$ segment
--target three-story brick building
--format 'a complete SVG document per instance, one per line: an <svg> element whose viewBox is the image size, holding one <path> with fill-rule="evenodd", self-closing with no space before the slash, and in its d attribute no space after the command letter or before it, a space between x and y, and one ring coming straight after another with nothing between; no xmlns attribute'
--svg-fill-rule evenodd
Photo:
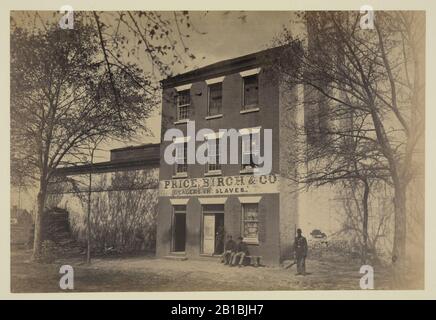
<svg viewBox="0 0 436 320"><path fill-rule="evenodd" d="M298 116L288 107L298 101L300 94L297 88L283 88L280 74L273 67L275 54L280 47L220 62L163 80L163 88L159 204L157 224L157 257L170 255L191 258L217 256L222 253L226 234L235 238L242 236L249 247L250 254L261 256L265 264L276 264L291 254L291 248L298 220L297 186L291 178L296 169L292 162L292 145L295 134L288 124ZM215 132L206 136L207 144L213 144L218 147L208 149L207 155L209 163L203 164L197 163L187 164L189 142L196 137L189 137L187 130L188 121L194 121L196 131L207 128ZM239 133L238 144L238 163L223 164L218 161L220 141L223 137L219 129L234 129ZM257 166L254 159L264 155L264 135L266 128L272 131L271 173L260 175L254 174ZM175 156L178 161L174 164L168 164L164 157L166 148L175 142ZM165 142L164 135L171 128L181 129L184 137ZM192 141L197 148L204 142ZM226 152L231 153L229 143Z"/></svg>

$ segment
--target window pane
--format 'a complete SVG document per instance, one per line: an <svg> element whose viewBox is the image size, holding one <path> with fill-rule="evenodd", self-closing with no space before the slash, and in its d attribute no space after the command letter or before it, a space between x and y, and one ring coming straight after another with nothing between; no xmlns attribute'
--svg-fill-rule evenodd
<svg viewBox="0 0 436 320"><path fill-rule="evenodd" d="M260 153L260 137L259 133L254 133L242 136L242 168L254 168L258 166Z"/></svg>
<svg viewBox="0 0 436 320"><path fill-rule="evenodd" d="M207 164L208 171L219 170L221 170L220 162L219 149L219 139L212 139L208 140L208 166Z"/></svg>
<svg viewBox="0 0 436 320"><path fill-rule="evenodd" d="M179 106L178 109L178 120L184 120L189 119L189 106Z"/></svg>
<svg viewBox="0 0 436 320"><path fill-rule="evenodd" d="M251 136L251 163L253 167L258 165L257 164L259 163L260 149L260 134L258 133L253 133Z"/></svg>
<svg viewBox="0 0 436 320"><path fill-rule="evenodd" d="M242 208L243 210L243 218L242 216L243 222L242 224L243 228L242 233L245 238L246 238L258 239L259 228L258 215L258 204L243 204Z"/></svg>
<svg viewBox="0 0 436 320"><path fill-rule="evenodd" d="M208 158L209 162L215 162L215 157L217 152L216 147L217 149L216 143L216 139L209 139L207 143L208 143L208 148L207 152L208 154Z"/></svg>
<svg viewBox="0 0 436 320"><path fill-rule="evenodd" d="M176 172L179 173L186 173L187 171L187 165L185 164L177 164Z"/></svg>
<svg viewBox="0 0 436 320"><path fill-rule="evenodd" d="M184 147L185 143L179 143L177 144L176 145L176 161L179 163L183 163L185 158L185 149Z"/></svg>
<svg viewBox="0 0 436 320"><path fill-rule="evenodd" d="M184 120L189 119L190 98L190 92L189 90L186 90L179 92L177 98L177 119L180 120Z"/></svg>
<svg viewBox="0 0 436 320"><path fill-rule="evenodd" d="M187 172L187 143L179 143L181 144L176 144L176 165L175 163L176 169L176 173L183 173Z"/></svg>
<svg viewBox="0 0 436 320"><path fill-rule="evenodd" d="M244 220L257 220L258 216L258 205L256 204L244 204Z"/></svg>
<svg viewBox="0 0 436 320"><path fill-rule="evenodd" d="M185 90L180 92L179 92L177 97L178 102L178 106L189 105L190 103L190 92L189 90Z"/></svg>
<svg viewBox="0 0 436 320"><path fill-rule="evenodd" d="M221 113L222 99L222 83L218 83L209 86L209 115L214 115L219 114Z"/></svg>
<svg viewBox="0 0 436 320"><path fill-rule="evenodd" d="M247 238L252 238L257 239L258 237L258 223L256 222L246 222L245 224L244 237Z"/></svg>
<svg viewBox="0 0 436 320"><path fill-rule="evenodd" d="M258 78L257 74L252 76L246 77L244 79L244 106L257 105L258 103Z"/></svg>
<svg viewBox="0 0 436 320"><path fill-rule="evenodd" d="M247 167L252 167L251 154L243 154L242 163L244 168Z"/></svg>

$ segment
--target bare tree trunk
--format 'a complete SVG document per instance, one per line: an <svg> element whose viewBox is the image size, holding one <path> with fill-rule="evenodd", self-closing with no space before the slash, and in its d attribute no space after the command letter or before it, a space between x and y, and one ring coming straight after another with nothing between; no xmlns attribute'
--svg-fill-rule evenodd
<svg viewBox="0 0 436 320"><path fill-rule="evenodd" d="M32 258L33 261L37 261L41 259L42 245L42 232L43 232L42 228L43 218L45 206L46 192L47 188L46 184L41 177L40 185L40 189L37 196L37 209L35 218L34 235L33 255Z"/></svg>
<svg viewBox="0 0 436 320"><path fill-rule="evenodd" d="M92 179L92 175L90 172L89 177L88 197L87 216L87 256L86 261L89 265L91 262L91 239L90 241L91 233L90 227L91 207L91 187Z"/></svg>
<svg viewBox="0 0 436 320"><path fill-rule="evenodd" d="M392 258L395 282L400 283L404 277L405 250L406 244L406 199L405 190L407 186L407 181L405 181L404 177L400 177L398 166L398 162L394 155L393 151L386 136L382 123L374 107L371 114L378 140L388 161L392 178L394 189L394 210L395 214L394 235Z"/></svg>
<svg viewBox="0 0 436 320"><path fill-rule="evenodd" d="M365 180L363 181L364 185L364 192L362 201L363 213L363 223L362 230L363 238L362 259L362 264L366 264L367 263L368 249L368 201L370 188L368 183L369 182Z"/></svg>
<svg viewBox="0 0 436 320"><path fill-rule="evenodd" d="M86 261L89 265L91 262L91 224L90 220L91 216L91 209L92 201L91 203L92 187L92 171L90 171L89 176L88 196L87 217L87 257ZM96 148L96 144L91 152L91 167L93 163L94 152Z"/></svg>
<svg viewBox="0 0 436 320"><path fill-rule="evenodd" d="M394 240L392 256L392 262L396 273L395 280L398 284L401 283L404 277L406 254L406 194L404 186L396 186L395 191L394 201L395 215L395 225Z"/></svg>

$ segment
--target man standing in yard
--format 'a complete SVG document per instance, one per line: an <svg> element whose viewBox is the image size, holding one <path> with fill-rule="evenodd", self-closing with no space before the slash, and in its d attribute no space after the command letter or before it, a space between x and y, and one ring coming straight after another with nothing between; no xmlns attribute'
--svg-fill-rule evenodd
<svg viewBox="0 0 436 320"><path fill-rule="evenodd" d="M302 231L301 229L297 229L297 235L295 239L294 246L295 257L297 266L297 275L304 275L306 274L305 265L305 261L307 254L308 249L307 245L307 241L305 237L302 236Z"/></svg>
<svg viewBox="0 0 436 320"><path fill-rule="evenodd" d="M240 258L238 265L239 267L243 266L243 264L245 256L249 255L248 249L247 245L243 242L243 238L242 237L238 237L238 241L236 245L236 251L233 257L232 264L230 265L235 266L237 263L238 258Z"/></svg>
<svg viewBox="0 0 436 320"><path fill-rule="evenodd" d="M221 263L222 261L225 265L230 264L231 264L233 257L233 256L235 253L236 248L236 244L231 235L227 235L227 240L224 247L224 252L222 256Z"/></svg>

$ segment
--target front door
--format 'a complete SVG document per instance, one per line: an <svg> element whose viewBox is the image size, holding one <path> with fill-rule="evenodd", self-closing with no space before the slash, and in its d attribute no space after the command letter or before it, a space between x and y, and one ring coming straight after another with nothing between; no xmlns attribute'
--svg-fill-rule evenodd
<svg viewBox="0 0 436 320"><path fill-rule="evenodd" d="M224 229L224 214L223 212L219 212L215 214L215 249L214 254L219 255L223 254L224 248L224 236L225 238Z"/></svg>
<svg viewBox="0 0 436 320"><path fill-rule="evenodd" d="M210 254L210 255L214 254L215 248L215 214L204 214L203 217L203 254Z"/></svg>
<svg viewBox="0 0 436 320"><path fill-rule="evenodd" d="M184 252L185 250L186 236L186 213L175 212L174 215L174 219L173 224L174 228L173 233L173 251L176 252Z"/></svg>

